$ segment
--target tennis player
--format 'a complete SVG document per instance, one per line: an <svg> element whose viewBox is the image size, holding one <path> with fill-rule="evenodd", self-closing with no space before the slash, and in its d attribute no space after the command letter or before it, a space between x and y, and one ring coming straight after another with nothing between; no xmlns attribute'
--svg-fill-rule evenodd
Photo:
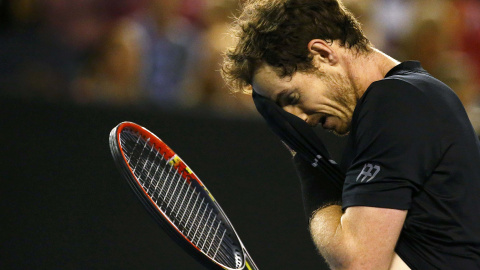
<svg viewBox="0 0 480 270"><path fill-rule="evenodd" d="M227 51L222 71L227 82L237 89L253 89L254 98L262 98L303 120L311 126L319 125L340 135L348 134L348 141L341 165L345 172L343 190L335 190L326 171L318 171L302 158L293 158L301 179L311 234L315 244L332 269L480 269L480 145L461 102L449 87L433 77L415 61L399 62L373 47L363 33L359 24L350 12L337 0L251 0L244 4L242 13L236 20L231 32L238 38L235 46Z"/></svg>

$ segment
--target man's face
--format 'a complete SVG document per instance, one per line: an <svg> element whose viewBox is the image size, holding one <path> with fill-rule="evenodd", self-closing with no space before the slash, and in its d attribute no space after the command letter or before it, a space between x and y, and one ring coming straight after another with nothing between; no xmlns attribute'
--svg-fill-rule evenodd
<svg viewBox="0 0 480 270"><path fill-rule="evenodd" d="M330 130L339 135L347 134L350 130L350 126L352 115L358 99L353 85L346 74L343 74L336 70L331 69L321 74L318 72L296 72L290 77L286 77L282 78L277 75L273 67L264 64L259 67L254 75L252 86L255 92L274 101L286 111L295 115L305 121L311 126L315 126L319 124L325 129Z"/></svg>

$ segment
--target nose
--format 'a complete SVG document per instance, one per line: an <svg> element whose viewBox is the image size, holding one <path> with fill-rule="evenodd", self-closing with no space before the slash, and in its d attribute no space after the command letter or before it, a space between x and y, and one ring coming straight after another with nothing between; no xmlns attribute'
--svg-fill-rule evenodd
<svg viewBox="0 0 480 270"><path fill-rule="evenodd" d="M307 114L302 110L299 108L295 106L284 106L283 109L288 112L298 117L304 121L307 122L308 118Z"/></svg>

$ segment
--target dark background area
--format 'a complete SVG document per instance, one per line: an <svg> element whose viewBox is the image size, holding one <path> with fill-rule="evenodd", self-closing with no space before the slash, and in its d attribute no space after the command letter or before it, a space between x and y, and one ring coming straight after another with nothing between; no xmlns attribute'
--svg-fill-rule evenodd
<svg viewBox="0 0 480 270"><path fill-rule="evenodd" d="M169 113L146 109L134 110L88 106L75 106L4 98L0 101L1 123L0 152L2 156L1 192L0 269L204 269L167 236L149 215L115 167L108 145L109 131L121 121L132 121L144 126L162 139L185 160L210 190L227 214L260 269L326 269L322 259L316 252L309 236L301 202L300 188L287 151L261 121L253 119L248 120L213 118L199 112ZM337 158L344 141L322 133Z"/></svg>

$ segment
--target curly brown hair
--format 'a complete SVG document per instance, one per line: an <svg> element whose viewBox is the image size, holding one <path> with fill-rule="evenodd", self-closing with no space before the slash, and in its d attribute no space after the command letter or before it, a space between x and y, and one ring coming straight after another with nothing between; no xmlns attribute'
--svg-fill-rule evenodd
<svg viewBox="0 0 480 270"><path fill-rule="evenodd" d="M224 61L221 72L224 79L234 92L247 89L251 83L254 72L260 63L264 62L277 68L279 77L292 76L296 71L307 71L313 69L312 58L308 50L307 45L310 40L318 38L328 42L339 41L341 46L361 52L367 52L371 50L371 44L364 34L358 21L344 6L339 0L247 0L243 7L241 14L235 19L231 29L231 33L235 39L236 44L225 52Z"/></svg>

